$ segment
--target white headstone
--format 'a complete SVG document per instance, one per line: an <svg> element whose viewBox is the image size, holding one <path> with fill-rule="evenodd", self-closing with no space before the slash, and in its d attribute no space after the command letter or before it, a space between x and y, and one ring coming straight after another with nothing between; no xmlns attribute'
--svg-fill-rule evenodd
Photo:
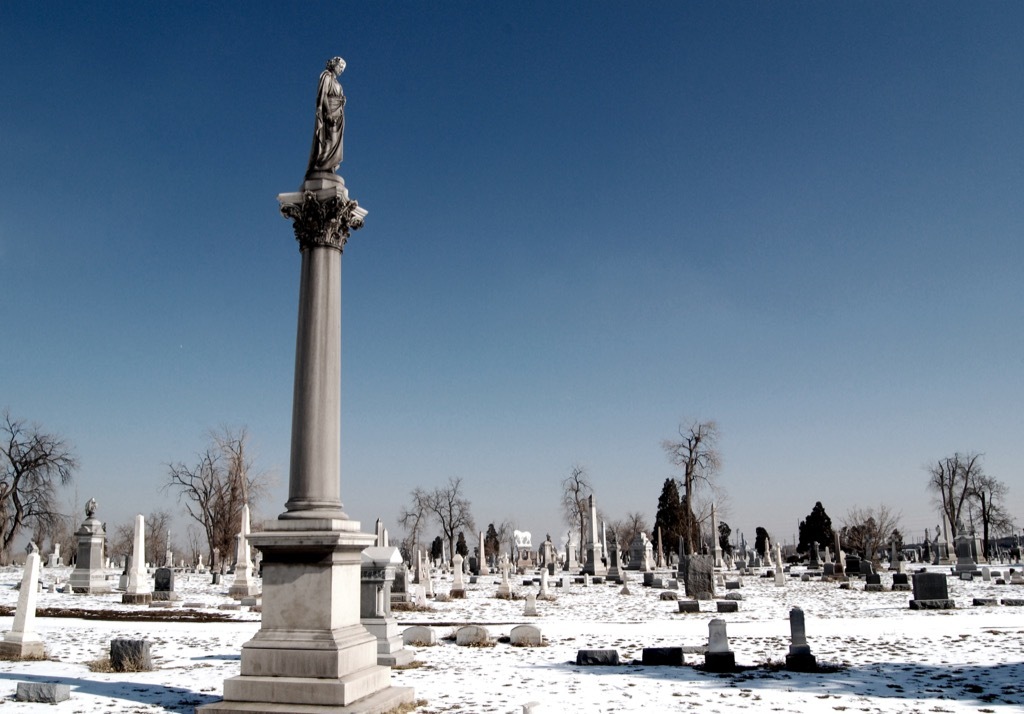
<svg viewBox="0 0 1024 714"><path fill-rule="evenodd" d="M709 641L708 648L710 652L717 653L722 653L729 652L728 642L726 628L726 621L717 618L710 621L709 626Z"/></svg>
<svg viewBox="0 0 1024 714"><path fill-rule="evenodd" d="M3 643L10 643L2 649L13 653L16 649L19 656L44 656L44 642L34 629L40 565L40 555L36 552L31 552L27 556L12 630L4 634Z"/></svg>
<svg viewBox="0 0 1024 714"><path fill-rule="evenodd" d="M136 515L133 546L133 554L128 575L127 593L133 595L151 593L151 588L145 563L145 530L144 517L140 514Z"/></svg>

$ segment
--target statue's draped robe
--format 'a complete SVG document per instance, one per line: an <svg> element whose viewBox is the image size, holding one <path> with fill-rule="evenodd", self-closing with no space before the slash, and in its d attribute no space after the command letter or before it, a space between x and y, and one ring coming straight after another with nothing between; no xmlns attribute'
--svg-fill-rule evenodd
<svg viewBox="0 0 1024 714"><path fill-rule="evenodd" d="M320 77L318 91L314 134L307 174L318 171L333 172L343 160L344 107L344 97L341 85L336 81L333 73L329 70L324 70Z"/></svg>

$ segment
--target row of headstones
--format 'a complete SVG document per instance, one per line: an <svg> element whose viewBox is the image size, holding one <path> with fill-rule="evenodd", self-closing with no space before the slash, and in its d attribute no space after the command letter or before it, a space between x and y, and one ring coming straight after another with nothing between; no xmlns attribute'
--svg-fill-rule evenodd
<svg viewBox="0 0 1024 714"><path fill-rule="evenodd" d="M731 672L736 668L735 655L729 648L726 621L719 619L709 621L709 638L704 654L704 669L713 672ZM791 642L786 659L786 668L795 671L815 671L817 667L816 659L812 653L806 639L804 614L800 608L793 608L790 612ZM641 664L648 666L682 666L684 662L684 647L679 647L643 648ZM619 652L614 649L582 649L577 652L576 664L581 666L612 665L620 664Z"/></svg>
<svg viewBox="0 0 1024 714"><path fill-rule="evenodd" d="M454 636L455 643L460 646L487 646L494 645L496 641L491 635L486 627L478 625L467 625L457 629ZM439 641L435 629L428 626L412 626L404 630L402 640L405 645L420 647L437 645ZM541 646L545 644L540 628L532 625L520 625L510 630L509 643L515 646Z"/></svg>

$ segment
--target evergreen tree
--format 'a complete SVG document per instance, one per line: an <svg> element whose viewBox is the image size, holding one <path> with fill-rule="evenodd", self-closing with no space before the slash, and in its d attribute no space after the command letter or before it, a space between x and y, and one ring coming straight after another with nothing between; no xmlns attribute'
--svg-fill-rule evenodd
<svg viewBox="0 0 1024 714"><path fill-rule="evenodd" d="M440 536L436 536L433 542L432 541L430 552L432 560L437 561L441 560L444 556L444 547L442 538Z"/></svg>
<svg viewBox="0 0 1024 714"><path fill-rule="evenodd" d="M653 531L656 537L660 526L665 551L671 552L678 547L679 538L683 535L684 513L684 506L675 479L667 478L658 501L658 506Z"/></svg>
<svg viewBox="0 0 1024 714"><path fill-rule="evenodd" d="M493 523L488 525L484 540L485 558L489 563L491 558L496 556L500 549L500 543L497 531Z"/></svg>
<svg viewBox="0 0 1024 714"><path fill-rule="evenodd" d="M463 556L464 558L469 555L469 550L463 531L458 531L457 540L455 548L457 554Z"/></svg>
<svg viewBox="0 0 1024 714"><path fill-rule="evenodd" d="M765 528L758 526L755 532L755 550L762 559L766 557L766 550L769 539L769 534Z"/></svg>
<svg viewBox="0 0 1024 714"><path fill-rule="evenodd" d="M730 542L731 534L731 528L725 521L720 521L718 525L719 534L718 532L719 545L725 555L731 555L733 551L733 548Z"/></svg>
<svg viewBox="0 0 1024 714"><path fill-rule="evenodd" d="M807 518L799 522L799 541L796 552L805 553L809 551L813 542L817 542L819 547L832 546L835 541L835 536L830 519L820 501L818 501Z"/></svg>

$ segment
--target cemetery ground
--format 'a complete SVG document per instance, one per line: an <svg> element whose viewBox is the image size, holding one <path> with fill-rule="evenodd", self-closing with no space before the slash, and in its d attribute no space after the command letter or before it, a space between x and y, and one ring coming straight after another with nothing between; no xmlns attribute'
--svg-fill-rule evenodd
<svg viewBox="0 0 1024 714"><path fill-rule="evenodd" d="M521 712L525 703L540 702L544 712L964 712L1009 713L1024 709L1024 607L1002 605L974 606L974 598L1024 599L1024 586L948 579L956 610L909 610L909 592L865 592L863 582L853 579L849 590L835 583L787 577L785 587L776 587L772 578L742 577L742 588L725 592L740 592L739 612L717 614L714 601L701 601L699 613L680 614L676 602L660 598L665 590L643 587L640 574L630 572L629 595L620 594L621 586L604 584L552 587L553 600L537 600L537 617L524 616L524 600L495 598L500 576L486 576L466 586L466 598L427 603L427 609L395 612L400 626L427 625L436 630L438 645L413 648L414 664L392 672L393 684L415 688L419 712ZM223 609L232 575L214 587L208 574L179 574L175 581L181 600L162 608L121 605L121 595L72 595L46 591L53 581L67 581L69 568L45 568L36 629L45 641L49 660L0 662L0 705L6 711L119 712L188 712L221 696L224 679L239 674L240 648L259 628L259 612ZM146 639L152 643L153 671L128 673L104 671L94 663L105 658L113 638ZM704 671L701 650L708 640L708 623L715 618L725 619L739 671L723 675ZM790 640L788 613L793 606L805 611L807 639L822 671L796 674L783 668ZM12 699L18 682L53 682L70 685L72 698L56 705L17 702ZM0 604L12 612L0 618L0 630L10 630L21 569L0 568ZM684 666L641 666L644 647L686 647ZM616 649L622 662L617 666L576 666L579 649ZM492 638L487 646L459 647L451 636L459 626L484 625ZM539 627L546 643L538 648L509 645L510 629L524 623ZM452 578L435 573L434 592L447 593ZM514 579L517 597L538 590Z"/></svg>

